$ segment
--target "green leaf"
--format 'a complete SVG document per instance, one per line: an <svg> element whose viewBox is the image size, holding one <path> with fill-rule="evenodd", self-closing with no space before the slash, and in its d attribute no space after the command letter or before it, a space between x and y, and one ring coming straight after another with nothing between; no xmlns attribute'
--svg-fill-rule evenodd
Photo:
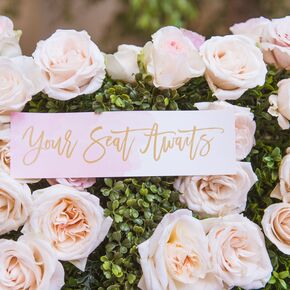
<svg viewBox="0 0 290 290"><path fill-rule="evenodd" d="M112 273L117 277L122 277L123 275L122 269L119 265L113 264L112 269Z"/></svg>
<svg viewBox="0 0 290 290"><path fill-rule="evenodd" d="M279 277L280 279L284 279L288 277L289 277L289 271L284 271L279 273Z"/></svg>
<svg viewBox="0 0 290 290"><path fill-rule="evenodd" d="M113 180L109 178L105 178L104 181L104 182L107 186L111 188L113 185Z"/></svg>

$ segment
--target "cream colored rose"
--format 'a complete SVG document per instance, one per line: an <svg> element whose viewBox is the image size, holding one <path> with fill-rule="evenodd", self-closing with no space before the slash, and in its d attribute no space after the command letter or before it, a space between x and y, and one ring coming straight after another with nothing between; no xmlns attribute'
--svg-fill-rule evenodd
<svg viewBox="0 0 290 290"><path fill-rule="evenodd" d="M3 56L12 57L21 55L21 49L19 45L19 37L20 39L21 32L18 31L14 31L14 26L12 20L5 16L0 16L0 56Z"/></svg>
<svg viewBox="0 0 290 290"><path fill-rule="evenodd" d="M214 216L221 216L234 213L240 213L244 211L246 206L248 192L258 179L252 169L251 164L247 162L237 162L236 173L237 174L231 175L194 176L190 177L178 177L174 184L175 189L182 193L180 196L180 201L188 206L188 208L199 213Z"/></svg>
<svg viewBox="0 0 290 290"><path fill-rule="evenodd" d="M229 288L236 286L246 289L256 289L263 288L271 277L272 267L270 259L267 252L263 235L259 227L244 216L238 214L234 214L219 218L211 218L202 220L203 225L208 237L213 269L217 276L221 278Z"/></svg>
<svg viewBox="0 0 290 290"><path fill-rule="evenodd" d="M211 269L210 258L208 251L208 242L200 221L194 218L189 210L179 210L173 213L166 214L150 238L138 246L143 274L138 286L143 290L169 290L188 289L207 290L205 289L217 290L222 289L222 282L216 279L214 275L210 273Z"/></svg>
<svg viewBox="0 0 290 290"><path fill-rule="evenodd" d="M237 160L242 160L247 157L250 152L255 144L255 138L256 124L254 120L254 115L249 108L232 105L226 102L222 101L216 101L214 102L206 102L196 103L195 106L200 110L231 110L235 115L235 122L236 144L236 156Z"/></svg>
<svg viewBox="0 0 290 290"><path fill-rule="evenodd" d="M278 123L281 128L285 130L285 129L289 129L290 123L290 79L283 79L285 80L281 80L278 84L278 95L271 95L269 98L269 102L271 106L269 107L268 111L272 116L277 117Z"/></svg>
<svg viewBox="0 0 290 290"><path fill-rule="evenodd" d="M230 29L231 32L236 35L244 35L253 39L256 43L260 43L264 34L271 22L269 19L262 17L258 17L260 18L252 18L246 21L246 22L234 24Z"/></svg>
<svg viewBox="0 0 290 290"><path fill-rule="evenodd" d="M262 224L263 230L268 239L274 244L275 244L280 251L287 255L290 255L290 203L277 203L271 205L265 209L264 215L262 220Z"/></svg>
<svg viewBox="0 0 290 290"><path fill-rule="evenodd" d="M35 60L45 75L47 80L47 84L44 91L52 98L65 101L76 97L79 95L93 93L101 87L105 76L105 65L104 58L97 45L92 42L87 32L85 31L78 32L74 30L58 30L46 40L38 42L37 47L33 55Z"/></svg>
<svg viewBox="0 0 290 290"><path fill-rule="evenodd" d="M254 41L247 37L240 35L228 35L226 36L215 36L204 42L200 49L201 55L206 66L206 71L205 76L214 95L220 100L236 100L245 92L249 89L264 84L267 71L266 66L263 60L263 56L260 50L255 45Z"/></svg>
<svg viewBox="0 0 290 290"><path fill-rule="evenodd" d="M148 72L153 78L153 82L154 86L163 89L169 88L174 89L181 87L192 78L203 75L205 70L205 66L199 54L199 52L190 38L185 35L182 30L172 26L168 26L160 29L152 35L152 40L146 44L143 50L144 64Z"/></svg>
<svg viewBox="0 0 290 290"><path fill-rule="evenodd" d="M55 185L47 188L38 190L33 193L33 209L29 219L22 231L24 233L32 232L45 238L52 246L59 260L69 261L81 270L85 269L86 262L89 255L105 238L113 221L110 217L105 217L103 209L99 204L99 199L95 196L87 192L82 192L70 187L62 185Z"/></svg>
<svg viewBox="0 0 290 290"><path fill-rule="evenodd" d="M280 181L279 182L271 194L271 197L277 198L283 201L283 202L287 202L290 203L290 147L288 147L286 152L288 153L284 156L280 165L279 172L279 177Z"/></svg>
<svg viewBox="0 0 290 290"><path fill-rule="evenodd" d="M44 86L44 80L40 70L35 63L31 57L21 56L11 58L6 58L4 57L0 58L0 114L8 113L16 111L21 111L24 107L27 102L30 101L32 96L42 90Z"/></svg>
<svg viewBox="0 0 290 290"><path fill-rule="evenodd" d="M17 241L0 239L0 250L1 254L0 259L0 289L11 290L21 290L25 289L34 290L59 290L64 284L64 270L61 264L57 260L52 250L47 242L30 235L26 236L21 236Z"/></svg>
<svg viewBox="0 0 290 290"><path fill-rule="evenodd" d="M137 61L137 57L140 52L142 48L134 45L127 45L123 44L118 46L118 51L113 54L106 54L106 68L107 72L111 77L112 79L119 80L132 83L135 82L135 76L139 71L139 69Z"/></svg>
<svg viewBox="0 0 290 290"><path fill-rule="evenodd" d="M266 32L261 42L261 47L263 51L266 63L273 64L279 68L284 68L288 70L290 69L290 16L286 16L286 17L278 19L273 19L270 24L267 28Z"/></svg>
<svg viewBox="0 0 290 290"><path fill-rule="evenodd" d="M29 188L26 184L22 184L15 180L2 170L0 168L0 235L7 233L13 230L16 230L25 223L31 211L32 205L31 192Z"/></svg>

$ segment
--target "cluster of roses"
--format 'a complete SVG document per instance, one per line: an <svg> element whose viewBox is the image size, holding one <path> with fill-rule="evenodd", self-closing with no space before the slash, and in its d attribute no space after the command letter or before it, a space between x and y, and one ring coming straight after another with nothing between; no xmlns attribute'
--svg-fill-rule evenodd
<svg viewBox="0 0 290 290"><path fill-rule="evenodd" d="M239 286L247 289L262 288L271 276L272 267L266 249L263 235L260 228L241 214L246 207L247 195L257 178L249 162L241 162L249 153L255 143L254 137L256 126L253 115L248 108L231 105L225 100L236 100L248 89L264 84L267 71L265 62L281 68L290 69L290 17L272 20L261 18L234 25L231 29L234 35L212 37L208 40L194 32L174 27L165 27L156 32L143 48L130 45L121 45L115 54L103 55L85 31L58 30L46 40L39 42L32 57L22 56L18 42L20 33L13 30L13 22L3 15L0 19L0 214L0 235L23 226L22 235L18 241L0 239L1 258L0 277L0 289L59 289L63 285L64 275L63 269L58 260L69 261L84 271L88 255L100 244L107 234L112 222L111 218L105 216L97 198L84 190L94 184L95 179L58 179L48 180L51 186L31 193L27 184L34 180L16 180L9 176L10 166L9 139L9 113L22 110L35 93L43 91L51 98L66 101L83 94L93 93L101 87L106 73L113 79L134 83L136 73L143 69L152 76L153 85L161 89L177 89L192 78L204 75L218 101L210 103L196 103L198 110L217 109L233 110L235 116L237 164L236 175L179 177L173 186L182 193L180 199L192 211L211 218L200 220L194 219L190 210L180 210L165 216L150 239L139 246L143 276L138 286L143 290L184 289L221 289ZM284 253L289 254L290 242L289 224L290 220L290 169L289 154L282 161L280 172L280 182L272 195L283 199L283 203L275 204L266 209L262 224L266 235ZM269 113L278 117L279 125L284 129L289 129L290 111L290 80L284 80L279 83L278 95L271 95Z"/></svg>
<svg viewBox="0 0 290 290"><path fill-rule="evenodd" d="M80 89L75 94L92 92L100 87L105 73L103 69L104 65L100 68L93 58L104 60L103 56L95 45L90 40L87 34L83 32L68 32L68 35L73 34L72 39L67 38L62 48L62 53L68 53L66 58L62 56L62 66L65 62L67 66L67 71L61 69L60 60L54 63L47 61L55 70L54 77L47 75L37 62L37 51L33 58L21 55L19 40L20 33L13 30L13 22L8 18L1 15L0 20L0 218L0 236L13 230L17 230L22 226L21 235L17 241L0 239L1 264L0 271L0 289L18 289L59 290L64 284L64 270L62 264L57 260L69 261L80 269L84 271L88 255L105 239L112 223L112 218L104 216L104 210L100 205L97 197L84 190L95 183L96 179L87 178L81 179L68 178L64 179L50 179L46 181L52 186L32 193L27 183L37 182L39 180L16 180L10 176L10 120L9 113L16 111L21 111L33 95L44 89L48 90L47 83L49 78L59 81L72 76L70 62L82 68L82 73L78 67L81 76L94 84L94 88ZM99 69L103 71L103 76L97 85L92 78ZM86 63L82 65L82 55L87 56L91 50L92 55L88 56ZM80 80L80 86L88 87L86 81ZM85 51L78 48L79 42L83 37L84 41L80 44ZM57 50L48 49L49 53L58 54ZM67 82L66 92L72 90ZM72 41L72 50L68 45ZM93 67L90 72L88 66ZM94 79L98 82L98 76Z"/></svg>

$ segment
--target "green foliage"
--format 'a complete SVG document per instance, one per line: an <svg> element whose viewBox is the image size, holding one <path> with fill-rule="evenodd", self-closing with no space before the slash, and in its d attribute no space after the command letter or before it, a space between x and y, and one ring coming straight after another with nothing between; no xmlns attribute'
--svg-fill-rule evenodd
<svg viewBox="0 0 290 290"><path fill-rule="evenodd" d="M100 198L106 214L112 217L114 222L107 239L101 245L89 258L86 270L83 274L70 264L64 263L66 271L66 281L65 290L76 289L96 289L100 290L137 289L137 284L141 275L141 271L138 261L137 245L149 237L165 214L182 207L178 198L178 193L174 190L172 185L174 178L158 177L148 177L150 178L99 179L96 185L90 188L90 192ZM211 101L215 100L204 78L198 78L194 79L178 90L158 90L150 85L150 77L139 73L136 85L122 83L106 79L102 88L94 94L81 96L70 101L64 102L53 100L41 93L34 97L24 110L32 112L63 112L94 111L98 113L104 111L127 110L195 110L194 103L202 101ZM265 85L248 91L239 99L231 103L238 105L251 108L257 124L256 137L256 145L246 160L251 162L259 180L249 194L247 208L244 214L259 225L265 208L276 201L270 198L270 193L278 181L277 176L279 165L286 148L290 146L289 130L282 131L277 124L277 120L268 114L267 110L269 106L268 97L277 91L277 82L281 79L290 77L289 73L271 68L268 73ZM290 282L289 270L290 264L289 258L281 253L274 245L266 241L274 269L273 275L265 289L286 289Z"/></svg>
<svg viewBox="0 0 290 290"><path fill-rule="evenodd" d="M191 21L196 17L197 13L196 1L190 0L128 0L128 9L131 12L126 14L127 21L139 30L145 32L151 33L163 26L172 25L180 27L185 26L185 24Z"/></svg>

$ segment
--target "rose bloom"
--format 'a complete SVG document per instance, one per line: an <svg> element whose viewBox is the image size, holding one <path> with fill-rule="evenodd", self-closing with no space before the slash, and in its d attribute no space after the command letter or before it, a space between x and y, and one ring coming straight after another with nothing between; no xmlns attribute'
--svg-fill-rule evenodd
<svg viewBox="0 0 290 290"><path fill-rule="evenodd" d="M205 37L204 36L192 31L185 29L181 28L182 33L190 40L197 49L199 49L202 44L204 43L205 39Z"/></svg>
<svg viewBox="0 0 290 290"><path fill-rule="evenodd" d="M64 284L64 270L61 264L57 260L52 250L47 242L30 235L20 237L17 241L2 239L0 239L0 250L1 254L0 259L0 288L4 290L21 290L25 289L34 290L59 290Z"/></svg>
<svg viewBox="0 0 290 290"><path fill-rule="evenodd" d="M31 57L21 56L12 58L8 58L4 57L0 58L0 114L5 114L16 111L22 111L26 103L31 100L32 95L34 95L43 89L44 85L44 79L39 68L37 66Z"/></svg>
<svg viewBox="0 0 290 290"><path fill-rule="evenodd" d="M89 255L105 238L109 230L112 223L112 218L104 216L104 210L100 205L97 197L87 192L77 190L73 188L59 184L33 192L33 209L29 219L22 231L24 233L32 232L45 238L52 246L59 260L69 261L81 270L85 269L86 262Z"/></svg>
<svg viewBox="0 0 290 290"><path fill-rule="evenodd" d="M50 97L59 100L69 100L83 94L89 94L94 92L101 87L105 76L105 67L104 58L97 45L92 42L87 32L85 31L78 32L74 30L58 30L46 40L38 42L37 47L33 55L36 62L43 72L47 80L47 84L44 90Z"/></svg>
<svg viewBox="0 0 290 290"><path fill-rule="evenodd" d="M208 251L208 241L200 221L194 218L189 210L178 210L173 213L166 214L150 238L138 246L138 248L143 275L139 283L138 287L143 290L165 290L189 289L206 290L206 289L217 290L222 289L222 282L216 279L214 275L210 273L211 269L209 252Z"/></svg>
<svg viewBox="0 0 290 290"><path fill-rule="evenodd" d="M180 196L180 201L188 206L188 208L199 213L214 216L221 216L233 213L240 213L244 211L246 206L248 192L258 179L252 169L251 164L247 162L237 162L236 174L230 175L195 176L189 177L178 177L173 185L175 189L182 193Z"/></svg>
<svg viewBox="0 0 290 290"><path fill-rule="evenodd" d="M96 183L96 178L57 178L55 179L47 179L48 183L51 185L61 184L73 187L78 190L84 190L92 186Z"/></svg>
<svg viewBox="0 0 290 290"><path fill-rule="evenodd" d="M265 234L270 241L277 246L280 251L287 255L290 255L290 203L277 203L271 205L265 209L264 215L262 221L262 226Z"/></svg>
<svg viewBox="0 0 290 290"><path fill-rule="evenodd" d="M259 44L262 40L262 36L266 33L268 27L271 22L269 19L262 17L258 17L260 18L252 18L246 21L246 22L234 24L234 25L230 27L230 30L233 34L238 35L244 35L253 39Z"/></svg>
<svg viewBox="0 0 290 290"><path fill-rule="evenodd" d="M290 70L290 16L286 16L286 17L278 19L269 20L263 17L250 19L243 23L236 24L229 29L235 34L239 34L247 36L255 40L259 45L263 52L265 62L269 64L274 64L278 68L284 68Z"/></svg>
<svg viewBox="0 0 290 290"><path fill-rule="evenodd" d="M277 117L278 123L281 128L285 130L285 129L289 129L290 115L290 79L283 79L285 80L281 80L278 84L278 95L271 95L269 98L269 102L271 106L269 107L268 111L272 116Z"/></svg>
<svg viewBox="0 0 290 290"><path fill-rule="evenodd" d="M2 170L0 168L0 235L4 234L17 229L24 224L30 214L32 205L31 192L29 188L26 184L22 184L15 180Z"/></svg>
<svg viewBox="0 0 290 290"><path fill-rule="evenodd" d="M272 267L270 259L267 252L263 235L259 227L244 216L237 214L216 218L211 218L202 220L203 225L208 237L213 269L217 276L222 279L229 288L236 286L246 289L256 289L263 288L271 277Z"/></svg>
<svg viewBox="0 0 290 290"><path fill-rule="evenodd" d="M250 38L240 35L229 35L225 36L215 36L204 42L200 49L201 55L206 66L206 71L205 76L210 87L216 97L220 100L236 100L245 92L249 89L264 84L267 71L266 66L263 60L263 56L260 50L256 47L254 42Z"/></svg>
<svg viewBox="0 0 290 290"><path fill-rule="evenodd" d="M3 56L12 57L21 55L21 49L19 45L19 40L21 33L21 32L14 31L14 26L12 20L5 16L0 16L0 56Z"/></svg>
<svg viewBox="0 0 290 290"><path fill-rule="evenodd" d="M287 154L284 156L280 165L279 172L279 177L280 181L274 189L272 193L271 192L271 197L277 198L283 201L283 202L287 202L290 203L290 147L286 149Z"/></svg>
<svg viewBox="0 0 290 290"><path fill-rule="evenodd" d="M256 124L254 120L254 115L249 108L232 105L226 102L222 101L216 101L214 102L204 102L196 103L195 106L200 110L230 110L234 113L235 117L236 151L236 156L237 160L242 160L247 157L250 152L255 144L255 138Z"/></svg>
<svg viewBox="0 0 290 290"><path fill-rule="evenodd" d="M131 83L135 82L135 74L139 73L139 69L137 59L138 55L141 51L142 48L134 45L127 45L123 44L118 46L118 51L113 54L106 54L106 69L108 74L112 79L116 80L120 80Z"/></svg>
<svg viewBox="0 0 290 290"><path fill-rule="evenodd" d="M266 33L261 42L261 47L264 53L264 58L266 63L273 64L277 67L286 69L290 71L290 16L286 16L286 17L278 19L273 19L267 29Z"/></svg>
<svg viewBox="0 0 290 290"><path fill-rule="evenodd" d="M202 76L205 70L205 66L200 56L197 48L190 37L180 29L172 26L168 26L158 30L157 32L152 35L152 41L147 42L143 50L143 62L147 70L147 73L153 77L153 82L154 86L163 89L175 89L182 86L192 78Z"/></svg>

